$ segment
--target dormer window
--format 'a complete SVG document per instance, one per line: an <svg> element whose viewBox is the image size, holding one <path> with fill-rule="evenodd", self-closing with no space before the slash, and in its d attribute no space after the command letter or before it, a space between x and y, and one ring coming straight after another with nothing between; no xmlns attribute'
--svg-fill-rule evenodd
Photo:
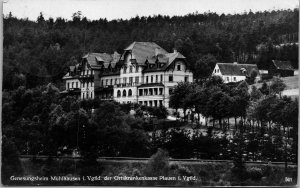
<svg viewBox="0 0 300 188"><path fill-rule="evenodd" d="M179 63L177 66L177 70L180 71L181 69L181 65Z"/></svg>
<svg viewBox="0 0 300 188"><path fill-rule="evenodd" d="M130 65L129 72L132 73L133 69L132 65L131 67Z"/></svg>

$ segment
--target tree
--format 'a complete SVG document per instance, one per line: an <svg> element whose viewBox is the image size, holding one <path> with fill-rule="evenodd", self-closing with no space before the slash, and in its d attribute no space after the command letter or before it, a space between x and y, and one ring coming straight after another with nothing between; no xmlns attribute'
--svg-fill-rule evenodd
<svg viewBox="0 0 300 188"><path fill-rule="evenodd" d="M232 101L231 97L222 91L218 90L213 90L215 91L212 91L207 103L207 114L211 116L215 119L218 119L219 121L220 128L223 128L222 119L226 117L230 117L231 109L232 105Z"/></svg>
<svg viewBox="0 0 300 188"><path fill-rule="evenodd" d="M259 90L262 94L267 95L271 94L270 93L270 89L267 83L264 81L261 87L260 89L259 87Z"/></svg>
<svg viewBox="0 0 300 188"><path fill-rule="evenodd" d="M252 85L251 87L250 100L253 101L260 99L262 96L262 94L260 90L258 89L257 88L255 85Z"/></svg>
<svg viewBox="0 0 300 188"><path fill-rule="evenodd" d="M42 12L40 12L40 14L38 18L37 17L37 22L40 23L44 22L45 20Z"/></svg>
<svg viewBox="0 0 300 188"><path fill-rule="evenodd" d="M280 99L281 98L281 94L282 92L286 87L286 85L283 80L282 80L278 77L274 77L271 82L270 89L273 94L279 94Z"/></svg>
<svg viewBox="0 0 300 188"><path fill-rule="evenodd" d="M189 94L193 92L193 84L188 82L179 82L175 87L172 94L170 96L170 100L169 104L172 108L176 109L176 111L180 108L182 108L184 112L184 119L186 115L186 110L191 107L187 105L191 103L186 101L186 100Z"/></svg>
<svg viewBox="0 0 300 188"><path fill-rule="evenodd" d="M196 61L195 68L193 74L194 72L194 77L197 81L208 78L211 75L215 65L217 63L217 59L212 55L210 54L208 54L201 57L201 58Z"/></svg>

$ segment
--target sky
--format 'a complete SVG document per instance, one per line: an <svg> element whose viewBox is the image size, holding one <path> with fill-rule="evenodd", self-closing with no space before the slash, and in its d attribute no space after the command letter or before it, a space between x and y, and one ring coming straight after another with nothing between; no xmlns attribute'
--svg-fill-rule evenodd
<svg viewBox="0 0 300 188"><path fill-rule="evenodd" d="M44 16L47 20L50 17L54 18L61 17L67 19L71 19L74 12L81 11L83 16L84 16L91 20L97 20L100 18L107 18L108 20L117 19L129 19L137 15L140 16L167 15L171 16L176 15L184 15L195 12L202 13L210 11L211 12L230 14L247 12L251 9L254 12L259 11L283 9L293 9L299 7L299 0L3 0L7 3L4 3L3 10L4 15L8 15L8 13L12 11L12 15L19 18L28 18L35 21L42 11Z"/></svg>

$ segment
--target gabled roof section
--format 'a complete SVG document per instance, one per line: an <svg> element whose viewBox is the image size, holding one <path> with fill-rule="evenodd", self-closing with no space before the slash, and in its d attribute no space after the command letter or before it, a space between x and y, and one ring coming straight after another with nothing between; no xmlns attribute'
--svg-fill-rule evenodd
<svg viewBox="0 0 300 188"><path fill-rule="evenodd" d="M286 61L272 60L273 63L276 68L282 70L294 70L292 66L290 61Z"/></svg>
<svg viewBox="0 0 300 188"><path fill-rule="evenodd" d="M259 74L259 72L256 64L244 64L226 63L217 63L218 66L223 76L224 75L239 76L243 76L251 74L250 73L253 69L257 71L257 74Z"/></svg>
<svg viewBox="0 0 300 188"><path fill-rule="evenodd" d="M144 65L146 61L147 60L152 63L153 63L153 58L155 58L157 54L166 54L167 52L167 51L155 43L153 42L133 42L133 43L128 46L128 47L124 49L125 51L122 56L124 56L126 52L127 51L131 51L132 55L132 58L136 60L139 65Z"/></svg>
<svg viewBox="0 0 300 188"><path fill-rule="evenodd" d="M101 68L102 64L103 64L106 69L112 62L113 65L111 66L115 67L116 63L118 62L120 58L120 53L119 55L116 51L114 54L100 53L89 53L86 55L82 57L82 58L87 60L88 64L92 67L90 68Z"/></svg>

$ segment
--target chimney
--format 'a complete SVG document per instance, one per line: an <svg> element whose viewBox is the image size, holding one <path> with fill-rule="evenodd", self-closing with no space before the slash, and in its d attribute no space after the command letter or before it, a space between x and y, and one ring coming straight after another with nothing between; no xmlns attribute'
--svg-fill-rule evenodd
<svg viewBox="0 0 300 188"><path fill-rule="evenodd" d="M173 53L177 53L177 49L176 48L172 49L174 50Z"/></svg>

